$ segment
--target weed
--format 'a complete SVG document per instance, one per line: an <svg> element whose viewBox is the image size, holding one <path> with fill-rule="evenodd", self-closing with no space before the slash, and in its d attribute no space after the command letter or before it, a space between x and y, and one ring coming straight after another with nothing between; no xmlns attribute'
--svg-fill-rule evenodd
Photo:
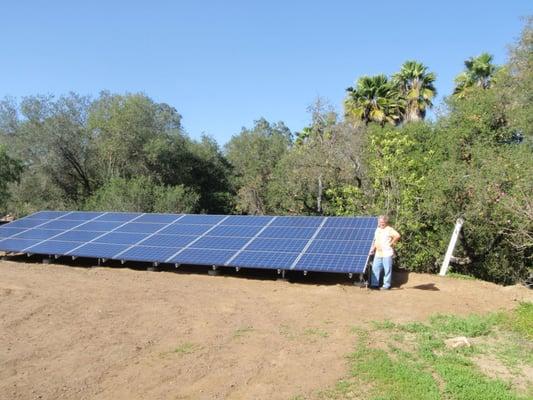
<svg viewBox="0 0 533 400"><path fill-rule="evenodd" d="M388 320L384 320L386 321L372 321L372 325L373 325L375 329L384 330L390 330L395 328L395 324L392 322Z"/></svg>
<svg viewBox="0 0 533 400"><path fill-rule="evenodd" d="M237 338L242 337L251 332L254 330L252 326L248 326L237 329L234 333L232 337Z"/></svg>
<svg viewBox="0 0 533 400"><path fill-rule="evenodd" d="M310 336L318 336L323 338L327 338L329 335L330 334L326 331L319 328L307 328L306 330L305 328L304 334Z"/></svg>
<svg viewBox="0 0 533 400"><path fill-rule="evenodd" d="M198 345L190 342L186 342L176 347L173 351L174 353L181 354L183 355L192 353L202 348Z"/></svg>
<svg viewBox="0 0 533 400"><path fill-rule="evenodd" d="M296 336L292 330L290 326L283 324L279 326L279 334L285 337L290 340L295 339Z"/></svg>
<svg viewBox="0 0 533 400"><path fill-rule="evenodd" d="M501 323L504 327L517 333L529 340L533 340L533 303L529 302L521 302L518 307L512 314L508 315L502 319Z"/></svg>
<svg viewBox="0 0 533 400"><path fill-rule="evenodd" d="M497 314L489 314L484 316L474 315L470 315L466 317L439 315L434 316L430 318L430 324L433 331L449 336L458 336L458 335L470 337L484 336L488 334L494 326L498 323L499 317Z"/></svg>
<svg viewBox="0 0 533 400"><path fill-rule="evenodd" d="M445 276L457 279L466 280L476 280L478 279L472 276L458 273L454 272L450 272Z"/></svg>

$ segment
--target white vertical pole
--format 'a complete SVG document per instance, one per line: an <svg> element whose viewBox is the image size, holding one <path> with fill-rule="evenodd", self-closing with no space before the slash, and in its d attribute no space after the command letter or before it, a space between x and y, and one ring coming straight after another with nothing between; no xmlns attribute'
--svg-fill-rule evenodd
<svg viewBox="0 0 533 400"><path fill-rule="evenodd" d="M453 254L454 249L458 238L459 233L464 222L463 218L459 218L456 222L455 227L450 240L448 248L446 253L440 271L438 275L445 276L448 270L450 260Z"/></svg>

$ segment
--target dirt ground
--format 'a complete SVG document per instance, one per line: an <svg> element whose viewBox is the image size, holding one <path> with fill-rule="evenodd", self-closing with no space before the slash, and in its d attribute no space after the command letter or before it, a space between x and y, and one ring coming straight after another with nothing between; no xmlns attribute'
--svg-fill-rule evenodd
<svg viewBox="0 0 533 400"><path fill-rule="evenodd" d="M352 350L356 339L350 330L374 320L389 319L396 322L423 320L435 313L465 314L513 308L518 300L533 300L531 291L523 287L500 287L489 283L418 274L396 274L398 287L388 292L371 291L353 286L345 279L317 276L300 277L296 283L276 281L271 273L209 277L204 269L199 273L166 271L157 272L115 267L89 268L73 265L47 265L17 261L0 262L0 399L289 399L297 397L315 398L319 390L328 388L348 373L344 356Z"/></svg>

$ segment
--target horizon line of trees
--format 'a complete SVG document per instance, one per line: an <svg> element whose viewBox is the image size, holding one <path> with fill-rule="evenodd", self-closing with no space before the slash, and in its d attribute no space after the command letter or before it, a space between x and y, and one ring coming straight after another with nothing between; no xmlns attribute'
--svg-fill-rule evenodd
<svg viewBox="0 0 533 400"><path fill-rule="evenodd" d="M454 270L501 283L512 283L531 275L533 258L533 140L532 126L533 60L533 27L529 18L519 41L513 47L506 65L496 66L488 52L468 59L456 79L453 93L444 99L446 110L433 121L425 121L427 111L434 106L436 74L419 61L407 60L394 75L361 76L352 87L347 88L342 117L320 97L309 109L311 123L294 134L282 122L272 123L262 118L237 134L222 148L208 135L194 141L184 132L177 109L141 94L118 95L103 91L95 99L73 93L63 96L28 96L18 103L10 97L0 101L0 211L22 216L41 209L64 209L162 212L321 215L389 214L404 237L398 249L401 265L415 271L434 271L443 254L455 219L461 216L466 220L460 240L459 260Z"/></svg>

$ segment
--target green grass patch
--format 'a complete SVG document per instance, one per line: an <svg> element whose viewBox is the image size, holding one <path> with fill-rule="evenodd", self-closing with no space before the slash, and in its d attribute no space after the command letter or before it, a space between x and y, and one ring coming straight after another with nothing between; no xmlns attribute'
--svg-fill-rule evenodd
<svg viewBox="0 0 533 400"><path fill-rule="evenodd" d="M424 369L422 364L403 358L401 355L395 360L383 350L371 349L361 349L352 354L351 359L352 363L351 368L352 375L361 377L366 381L372 384L372 388L371 393L375 399L408 400L415 399L426 400L436 400L440 399L440 393L437 385L430 373Z"/></svg>
<svg viewBox="0 0 533 400"><path fill-rule="evenodd" d="M327 338L329 335L330 334L326 331L322 329L318 328L308 328L304 330L304 334L308 336L317 336L323 338Z"/></svg>
<svg viewBox="0 0 533 400"><path fill-rule="evenodd" d="M468 280L476 280L478 279L472 276L454 272L450 272L445 275L448 277L450 277L455 279Z"/></svg>
<svg viewBox="0 0 533 400"><path fill-rule="evenodd" d="M523 336L528 340L533 340L533 303L529 302L522 302L514 312L505 316L502 322L502 325L511 330Z"/></svg>
<svg viewBox="0 0 533 400"><path fill-rule="evenodd" d="M501 318L498 314L490 314L486 315L470 315L466 317L462 317L446 315L436 315L430 318L430 331L449 336L461 336L474 337L483 336L489 334L494 326L499 322Z"/></svg>
<svg viewBox="0 0 533 400"><path fill-rule="evenodd" d="M372 321L372 324L375 329L384 330L390 330L395 328L395 324L392 322L388 320L384 320L386 321Z"/></svg>
<svg viewBox="0 0 533 400"><path fill-rule="evenodd" d="M356 351L348 356L350 376L340 381L334 388L321 392L321 398L332 399L362 398L375 400L432 399L461 400L526 400L533 392L533 382L523 372L522 367L533 365L533 344L532 340L533 306L529 303L522 303L515 311L461 317L450 315L434 315L425 323L395 324L389 321L373 322L370 330L352 327L352 332L357 338ZM505 380L486 375L480 367L482 353L503 361L502 366L507 369ZM456 336L465 336L470 339L471 346L448 348L444 340ZM521 379L522 384L517 386L516 382ZM522 387L518 393L515 387Z"/></svg>
<svg viewBox="0 0 533 400"><path fill-rule="evenodd" d="M173 352L182 355L189 354L193 353L201 348L202 347L198 345L190 342L186 342L182 344L181 344L174 349Z"/></svg>

